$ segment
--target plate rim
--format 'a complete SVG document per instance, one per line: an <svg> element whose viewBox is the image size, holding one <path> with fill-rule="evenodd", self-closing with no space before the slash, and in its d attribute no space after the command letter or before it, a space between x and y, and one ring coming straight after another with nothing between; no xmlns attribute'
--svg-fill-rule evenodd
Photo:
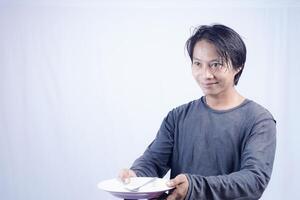
<svg viewBox="0 0 300 200"><path fill-rule="evenodd" d="M103 190L107 192L119 194L130 194L134 195L143 194L152 194L161 192L165 192L173 189L175 187L168 187L166 184L166 187L162 189L151 191L139 191L135 192L131 191L124 191L110 190L106 188L101 187L101 184L104 184L105 182L116 181L121 181L117 179L119 178L111 178L113 179L109 179L98 182L97 186L99 190L100 189ZM131 177L134 178L141 178L145 179L156 178L159 180L165 180L167 181L168 179L161 178L155 177Z"/></svg>

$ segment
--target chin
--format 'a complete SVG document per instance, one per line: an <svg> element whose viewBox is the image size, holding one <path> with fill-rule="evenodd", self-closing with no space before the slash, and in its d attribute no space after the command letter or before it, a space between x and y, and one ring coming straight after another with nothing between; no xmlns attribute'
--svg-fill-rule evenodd
<svg viewBox="0 0 300 200"><path fill-rule="evenodd" d="M215 94L215 91L210 89L202 88L201 88L203 93L206 95Z"/></svg>
<svg viewBox="0 0 300 200"><path fill-rule="evenodd" d="M219 94L219 92L214 90L202 90L204 95L207 96L215 96Z"/></svg>

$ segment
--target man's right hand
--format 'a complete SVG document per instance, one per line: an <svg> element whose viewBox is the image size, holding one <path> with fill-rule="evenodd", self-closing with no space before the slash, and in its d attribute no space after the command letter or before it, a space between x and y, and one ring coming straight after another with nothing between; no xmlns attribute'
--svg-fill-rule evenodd
<svg viewBox="0 0 300 200"><path fill-rule="evenodd" d="M133 177L137 177L137 176L133 170L127 169L122 169L119 173L118 178L125 183L129 183L130 182L130 178Z"/></svg>

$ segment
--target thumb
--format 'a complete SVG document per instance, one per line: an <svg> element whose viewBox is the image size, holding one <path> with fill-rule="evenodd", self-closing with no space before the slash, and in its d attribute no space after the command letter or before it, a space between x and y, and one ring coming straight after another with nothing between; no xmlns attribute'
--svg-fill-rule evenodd
<svg viewBox="0 0 300 200"><path fill-rule="evenodd" d="M186 175L181 174L177 176L173 179L172 179L167 182L167 186L171 187L175 187L175 186L180 184L184 182L186 177L184 176Z"/></svg>
<svg viewBox="0 0 300 200"><path fill-rule="evenodd" d="M173 179L172 179L168 181L167 180L166 185L169 187L173 187L174 183Z"/></svg>

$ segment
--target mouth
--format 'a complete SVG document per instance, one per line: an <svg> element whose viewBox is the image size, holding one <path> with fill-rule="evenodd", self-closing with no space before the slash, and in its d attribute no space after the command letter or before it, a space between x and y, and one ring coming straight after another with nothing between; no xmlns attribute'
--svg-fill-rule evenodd
<svg viewBox="0 0 300 200"><path fill-rule="evenodd" d="M217 82L210 82L208 83L202 83L203 87L211 87L219 83Z"/></svg>

